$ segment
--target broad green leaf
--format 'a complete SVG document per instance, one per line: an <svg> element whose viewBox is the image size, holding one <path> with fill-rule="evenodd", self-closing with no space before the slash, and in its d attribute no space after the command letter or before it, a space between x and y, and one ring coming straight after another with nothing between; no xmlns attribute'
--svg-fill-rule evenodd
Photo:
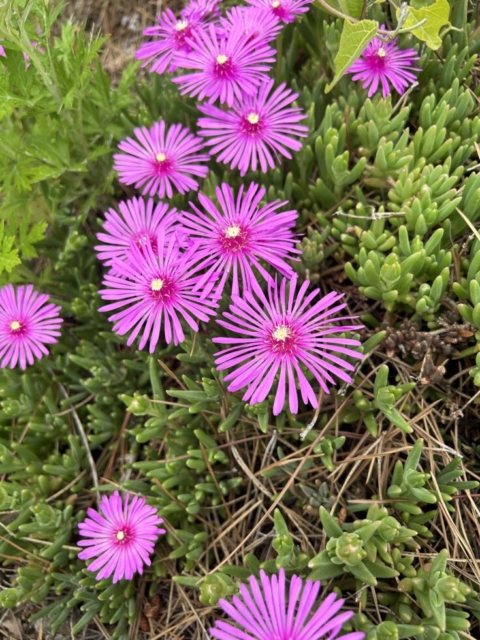
<svg viewBox="0 0 480 640"><path fill-rule="evenodd" d="M331 5L332 9L331 15L338 15L334 12L335 10L340 11L341 9L339 0L325 0L324 4L319 5L321 9L327 12L329 12L328 6L326 5Z"/></svg>
<svg viewBox="0 0 480 640"><path fill-rule="evenodd" d="M418 38L426 43L429 48L435 50L440 47L442 42L439 33L442 27L449 25L449 16L450 8L448 0L436 0L432 5L418 9L410 7L403 28L406 29L411 28L423 20L427 21L421 26L411 31ZM397 18L398 18L400 10L397 10Z"/></svg>
<svg viewBox="0 0 480 640"><path fill-rule="evenodd" d="M325 0L332 8L342 12L347 15L352 17L356 19L360 19L363 14L365 6L365 0ZM322 3L321 8L328 12L328 8ZM332 15L336 15L333 12Z"/></svg>
<svg viewBox="0 0 480 640"><path fill-rule="evenodd" d="M362 16L364 11L364 0L338 0L341 10L347 15L352 17L359 20Z"/></svg>
<svg viewBox="0 0 480 640"><path fill-rule="evenodd" d="M377 22L370 20L363 20L357 23L352 23L345 21L340 40L339 50L335 59L335 74L331 83L326 87L325 92L328 93L337 83L348 69L360 56L368 44L376 35L378 26Z"/></svg>

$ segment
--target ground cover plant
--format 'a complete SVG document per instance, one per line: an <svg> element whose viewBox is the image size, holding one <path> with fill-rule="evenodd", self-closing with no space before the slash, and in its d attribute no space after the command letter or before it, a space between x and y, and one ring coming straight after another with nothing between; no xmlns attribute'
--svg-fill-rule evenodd
<svg viewBox="0 0 480 640"><path fill-rule="evenodd" d="M310 640L330 637L348 640L455 640L477 638L480 632L479 510L478 506L480 359L480 82L480 14L477 6L464 0L367 3L359 0L226 3L204 0L157 9L157 3L103 3L102 9L40 0L0 2L0 560L0 630L5 638L48 638ZM120 25L138 35L122 47ZM106 18L119 12L119 39Z"/></svg>

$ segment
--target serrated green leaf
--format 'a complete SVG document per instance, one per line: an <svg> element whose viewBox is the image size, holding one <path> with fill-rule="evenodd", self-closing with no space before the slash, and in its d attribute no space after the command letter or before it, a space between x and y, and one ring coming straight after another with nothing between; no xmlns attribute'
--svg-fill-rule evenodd
<svg viewBox="0 0 480 640"><path fill-rule="evenodd" d="M13 248L13 244L15 240L15 236L8 236L3 238L0 247L0 274L4 271L11 273L14 268L21 263L21 261L18 255L18 250ZM3 234L3 227L2 232Z"/></svg>
<svg viewBox="0 0 480 640"><path fill-rule="evenodd" d="M439 33L442 27L449 25L449 16L450 8L448 0L436 0L432 5L418 9L409 7L407 18L403 26L404 29L411 28L423 20L427 21L418 28L412 30L412 33L418 38L426 43L429 48L435 50L440 47L442 42ZM401 10L397 9L397 19Z"/></svg>
<svg viewBox="0 0 480 640"><path fill-rule="evenodd" d="M370 20L363 20L357 23L352 23L345 21L340 40L339 50L335 59L335 74L331 83L324 89L327 94L338 82L351 65L358 59L366 47L376 35L378 26L377 22Z"/></svg>
<svg viewBox="0 0 480 640"><path fill-rule="evenodd" d="M23 258L32 258L37 256L37 253L34 247L34 245L41 241L44 237L47 226L46 222L42 221L34 224L29 230L25 232L22 225L20 228L19 250Z"/></svg>

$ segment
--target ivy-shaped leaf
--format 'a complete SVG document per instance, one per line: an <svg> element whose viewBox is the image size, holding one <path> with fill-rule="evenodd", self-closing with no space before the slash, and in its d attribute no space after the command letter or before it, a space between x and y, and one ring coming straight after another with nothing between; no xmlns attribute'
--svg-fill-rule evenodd
<svg viewBox="0 0 480 640"><path fill-rule="evenodd" d="M440 47L442 42L439 33L442 27L449 25L449 16L450 8L448 0L436 0L432 5L417 9L409 7L407 17L403 27L406 29L414 26L425 19L425 23L412 31L415 36L426 43L429 48L435 50ZM398 8L397 13L397 19L400 11Z"/></svg>
<svg viewBox="0 0 480 640"><path fill-rule="evenodd" d="M345 21L340 40L339 50L335 59L335 74L331 83L326 87L325 92L328 93L337 83L354 62L358 59L366 47L375 36L377 32L378 24L376 21L368 20L363 20L357 23L352 23Z"/></svg>
<svg viewBox="0 0 480 640"><path fill-rule="evenodd" d="M365 5L365 0L325 0L334 10L340 11L347 15L356 19L360 19L364 13ZM321 8L328 12L328 7L323 4L322 3ZM332 15L336 15L336 14L332 12Z"/></svg>
<svg viewBox="0 0 480 640"><path fill-rule="evenodd" d="M356 19L360 19L364 12L365 3L364 0L338 0L341 10L346 14Z"/></svg>

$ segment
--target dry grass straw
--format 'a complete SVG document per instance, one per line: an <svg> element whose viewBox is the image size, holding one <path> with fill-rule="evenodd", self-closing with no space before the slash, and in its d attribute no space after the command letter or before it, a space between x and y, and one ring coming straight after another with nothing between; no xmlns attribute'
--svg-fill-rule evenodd
<svg viewBox="0 0 480 640"><path fill-rule="evenodd" d="M279 435L272 424L267 434L260 433L255 424L244 418L241 430L216 435L220 447L230 456L232 475L244 475L242 498L231 496L225 504L207 509L200 519L209 534L207 546L194 571L189 574L201 578L227 564L243 566L246 553L254 553L261 562L271 558L271 541L274 536L273 511L279 505L296 542L303 551L309 554L318 553L327 543L316 511L309 506L300 485L314 488L326 482L332 503L332 512L336 514L354 505L376 502L388 505L387 491L395 462L399 459L405 460L416 438L424 439L423 470L432 474L432 485L436 486L435 476L452 458L453 452L466 451L462 438L464 421L480 420L476 405L469 405L463 418L459 417L464 395L461 384L456 391L450 389L447 402L426 404L419 385L407 397L409 403L418 407L417 416L410 422L415 432L408 437L384 420L379 438L373 439L360 421L348 431L339 427L339 412L344 402L351 403L350 393L343 398L337 397L337 406L327 424L310 444L292 444L299 431L287 428ZM443 503L438 503L438 515L431 525L434 536L417 556L421 563L426 563L444 547L449 553L449 567L458 576L478 587L480 583L479 545L480 539L478 496L463 492L453 498L454 513L449 512ZM149 640L158 640L162 638L202 640L213 619L212 607L203 605L198 600L198 592L165 580L159 587L162 604L155 618L145 616L145 608L150 606L147 598L143 604L144 610L139 622L145 630L145 618L151 630L143 636ZM331 474L322 464L319 456L311 452L327 431L331 434L347 436L347 442L335 461L335 469ZM396 368L403 381L412 380L415 375L410 366L391 358L390 365ZM370 618L381 622L389 610L377 604L367 611ZM480 479L472 460L466 460L464 465L465 479ZM223 522L217 512L223 506L230 511L231 517ZM309 455L317 461L306 472L304 467ZM281 447L286 457L278 460L277 447ZM446 406L454 409L452 419L446 416ZM137 638L137 629L132 629L130 640ZM464 372L464 383L468 383L468 372ZM308 422L308 417L299 416L302 422ZM480 630L473 628L472 637ZM373 368L368 377L376 375Z"/></svg>

